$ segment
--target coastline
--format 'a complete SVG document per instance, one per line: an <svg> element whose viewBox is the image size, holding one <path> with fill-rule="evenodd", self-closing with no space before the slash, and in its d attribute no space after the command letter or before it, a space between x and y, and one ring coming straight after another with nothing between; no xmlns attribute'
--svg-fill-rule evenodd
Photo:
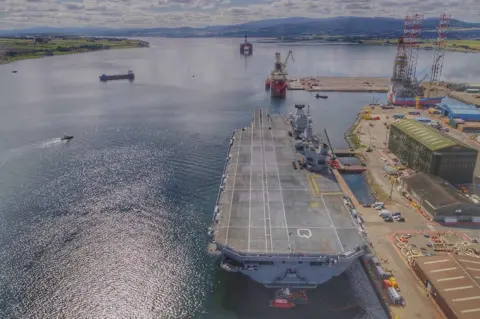
<svg viewBox="0 0 480 319"><path fill-rule="evenodd" d="M12 63L17 61L42 58L45 57L63 55L69 55L107 50L138 48L142 48L149 47L149 43L145 41L121 38L63 37L50 37L32 38L34 37L4 38L0 37L0 65Z"/></svg>
<svg viewBox="0 0 480 319"><path fill-rule="evenodd" d="M447 45L445 49L446 51L451 52L476 53L480 53L480 41L470 40L447 40ZM360 45L377 46L391 46L396 47L397 43L397 39L388 39L384 40L364 40ZM433 43L419 43L419 49L429 51L434 51L435 47L434 47Z"/></svg>

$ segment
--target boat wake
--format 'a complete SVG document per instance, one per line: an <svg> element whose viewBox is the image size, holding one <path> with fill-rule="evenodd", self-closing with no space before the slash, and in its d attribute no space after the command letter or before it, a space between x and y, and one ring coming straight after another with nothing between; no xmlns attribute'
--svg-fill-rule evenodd
<svg viewBox="0 0 480 319"><path fill-rule="evenodd" d="M43 149L55 147L61 145L66 141L62 141L61 138L53 138L48 140L22 146L16 148L8 149L2 152L0 156L0 168L9 161L17 158L27 153L36 149Z"/></svg>
<svg viewBox="0 0 480 319"><path fill-rule="evenodd" d="M46 141L41 142L34 144L33 143L34 147L39 148L47 148L54 147L60 144L65 141L60 140L62 139L60 138L54 138Z"/></svg>

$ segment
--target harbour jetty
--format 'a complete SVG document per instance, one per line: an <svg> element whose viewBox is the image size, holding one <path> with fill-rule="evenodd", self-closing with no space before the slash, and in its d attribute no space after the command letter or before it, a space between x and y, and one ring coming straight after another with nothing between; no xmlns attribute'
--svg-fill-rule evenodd
<svg viewBox="0 0 480 319"><path fill-rule="evenodd" d="M388 91L390 83L390 79L381 77L299 77L301 78L293 77L289 77L287 81L289 90L303 90L313 92L376 92L383 93Z"/></svg>

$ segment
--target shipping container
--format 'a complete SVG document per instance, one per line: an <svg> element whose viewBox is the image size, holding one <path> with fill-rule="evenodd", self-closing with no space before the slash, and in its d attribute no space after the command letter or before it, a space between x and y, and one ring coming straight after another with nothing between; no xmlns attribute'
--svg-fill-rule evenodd
<svg viewBox="0 0 480 319"><path fill-rule="evenodd" d="M389 277L387 273L384 271L382 267L378 266L375 267L377 276L381 279L387 278Z"/></svg>
<svg viewBox="0 0 480 319"><path fill-rule="evenodd" d="M480 89L475 89L469 88L471 89L466 89L466 92L469 93L480 93Z"/></svg>
<svg viewBox="0 0 480 319"><path fill-rule="evenodd" d="M393 287L388 287L387 289L387 293L391 302L394 304L401 304L402 302L402 298L398 293Z"/></svg>
<svg viewBox="0 0 480 319"><path fill-rule="evenodd" d="M416 121L424 123L428 123L431 122L431 119L425 118L415 118Z"/></svg>
<svg viewBox="0 0 480 319"><path fill-rule="evenodd" d="M390 277L389 281L391 285L391 287L394 287L392 288L398 289L398 285L395 278L394 277Z"/></svg>

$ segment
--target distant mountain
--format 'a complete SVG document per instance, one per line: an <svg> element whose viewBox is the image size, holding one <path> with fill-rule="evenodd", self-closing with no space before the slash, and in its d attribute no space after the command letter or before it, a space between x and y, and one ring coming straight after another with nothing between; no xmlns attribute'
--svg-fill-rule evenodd
<svg viewBox="0 0 480 319"><path fill-rule="evenodd" d="M23 35L48 34L54 34L77 35L85 35L100 34L104 32L107 32L114 29L103 28L87 27L33 27L25 29L17 30L0 30L0 36Z"/></svg>
<svg viewBox="0 0 480 319"><path fill-rule="evenodd" d="M188 27L172 28L148 28L144 29L136 28L123 29L95 28L33 28L11 31L0 31L0 35L30 35L51 34L105 36L154 36L177 37L238 37L246 34L252 37L283 37L304 35L359 36L373 37L378 36L400 36L403 31L404 23L403 19L379 17L366 18L362 17L341 17L321 19L316 19L300 17L293 17L289 18L271 19L224 26L211 26L199 28ZM480 35L480 23L471 23L452 19L450 32L465 32ZM430 18L423 21L424 37L434 37L439 20Z"/></svg>

